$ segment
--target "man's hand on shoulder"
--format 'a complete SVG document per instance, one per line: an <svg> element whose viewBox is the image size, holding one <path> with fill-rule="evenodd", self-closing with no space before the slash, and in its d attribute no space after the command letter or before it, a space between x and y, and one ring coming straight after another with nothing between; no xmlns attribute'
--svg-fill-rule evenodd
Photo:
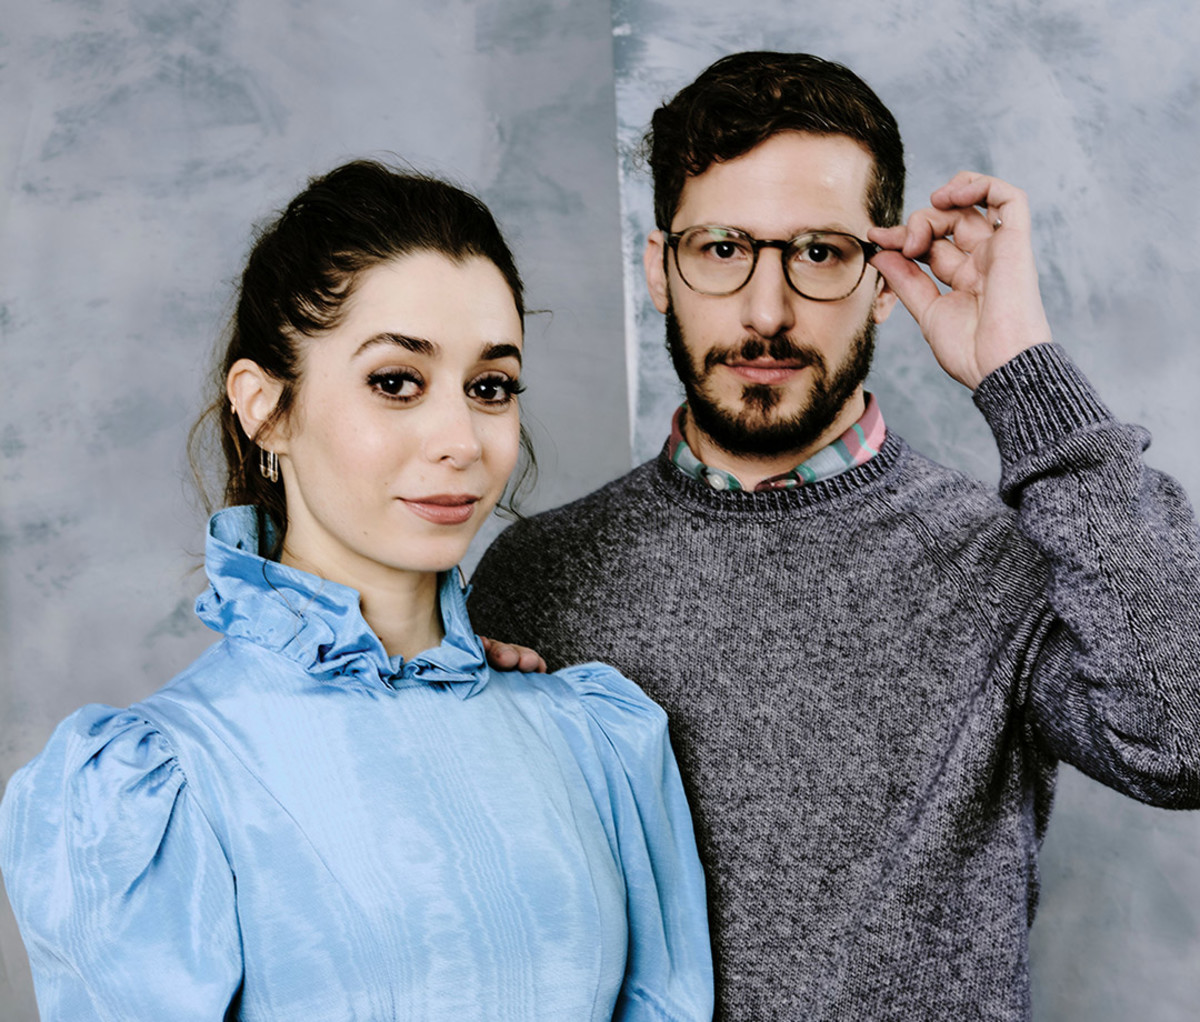
<svg viewBox="0 0 1200 1022"><path fill-rule="evenodd" d="M1031 241L1030 212L1025 192L1001 180L972 172L961 172L931 195L931 207L914 212L903 226L870 229L868 238L883 248L871 261L916 320L938 361L949 375L973 390L990 373L1027 348L1052 340L1041 299ZM937 280L950 287L945 293L916 263L926 263Z"/></svg>
<svg viewBox="0 0 1200 1022"><path fill-rule="evenodd" d="M480 636L489 665L496 670L517 670L527 673L544 673L548 670L546 662L535 650L519 645L500 642L484 636Z"/></svg>

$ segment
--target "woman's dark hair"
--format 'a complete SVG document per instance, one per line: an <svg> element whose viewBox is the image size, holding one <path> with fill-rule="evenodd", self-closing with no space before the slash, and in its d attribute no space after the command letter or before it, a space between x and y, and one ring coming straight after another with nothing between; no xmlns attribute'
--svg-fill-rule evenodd
<svg viewBox="0 0 1200 1022"><path fill-rule="evenodd" d="M845 66L806 53L741 52L721 58L655 112L640 149L652 168L656 226L669 231L688 178L703 173L712 163L737 158L780 131L791 130L823 135L843 135L861 143L873 157L874 170L866 198L869 217L876 226L893 226L901 222L905 173L902 142L894 117L865 82Z"/></svg>
<svg viewBox="0 0 1200 1022"><path fill-rule="evenodd" d="M361 274L375 265L416 252L436 252L456 261L482 256L497 267L510 288L519 317L524 317L523 286L511 252L484 202L447 182L417 173L398 172L378 162L359 159L312 180L273 222L259 230L240 281L236 306L227 331L227 342L212 382L213 399L192 430L189 447L198 479L197 454L205 424L213 422L219 434L226 467L223 495L225 505L252 504L268 519L280 540L287 529L287 510L282 481L269 481L260 470L257 437L246 436L225 395L226 377L238 359L250 359L283 385L279 398L258 436L288 416L295 402L301 359L300 338L315 338L337 326ZM523 466L515 475L513 489L520 489L536 471L531 445L522 427Z"/></svg>

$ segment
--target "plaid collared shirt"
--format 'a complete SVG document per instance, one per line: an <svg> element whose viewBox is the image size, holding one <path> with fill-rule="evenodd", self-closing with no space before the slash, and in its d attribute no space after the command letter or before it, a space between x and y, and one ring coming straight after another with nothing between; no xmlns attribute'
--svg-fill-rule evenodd
<svg viewBox="0 0 1200 1022"><path fill-rule="evenodd" d="M763 480L753 488L757 491L793 488L836 476L867 461L877 453L886 436L886 427L878 403L872 394L866 393L866 408L857 422L838 438L789 471ZM732 474L706 465L697 458L688 445L683 434L683 417L687 407L685 402L674 414L669 445L672 462L684 473L718 490L744 490L740 481Z"/></svg>

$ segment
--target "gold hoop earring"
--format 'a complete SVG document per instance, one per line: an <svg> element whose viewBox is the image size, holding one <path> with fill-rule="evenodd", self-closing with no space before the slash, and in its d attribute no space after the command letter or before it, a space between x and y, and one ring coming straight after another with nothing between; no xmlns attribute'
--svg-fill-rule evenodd
<svg viewBox="0 0 1200 1022"><path fill-rule="evenodd" d="M279 478L279 463L277 454L264 448L260 447L259 462L260 474L271 483L277 482Z"/></svg>

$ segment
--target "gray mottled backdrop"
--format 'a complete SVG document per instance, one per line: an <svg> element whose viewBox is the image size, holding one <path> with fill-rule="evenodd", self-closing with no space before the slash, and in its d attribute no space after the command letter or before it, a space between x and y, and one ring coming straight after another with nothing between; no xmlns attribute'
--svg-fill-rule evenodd
<svg viewBox="0 0 1200 1022"><path fill-rule="evenodd" d="M3 397L0 421L0 784L44 743L55 722L84 701L124 704L160 686L213 638L191 616L204 517L188 487L184 443L254 222L286 203L308 177L352 156L398 154L420 167L450 175L484 196L506 227L527 280L529 307L554 310L529 320L527 410L545 467L534 505L559 503L628 468L610 13L607 3L562 4L545 0L355 0L337 5L303 0L28 0L7 6L0 27L0 328ZM0 933L0 1020L35 1019L26 959L5 904Z"/></svg>
<svg viewBox="0 0 1200 1022"><path fill-rule="evenodd" d="M526 408L543 466L532 508L558 504L617 474L658 446L674 398L657 323L641 299L640 245L650 224L646 186L622 154L655 105L722 52L753 47L805 49L847 61L865 75L897 113L909 147L910 206L962 165L995 172L1026 186L1036 208L1044 286L1058 333L1122 415L1147 424L1158 438L1151 456L1200 496L1200 461L1185 422L1200 360L1190 335L1197 288L1196 134L1198 16L1181 0L1104 7L1083 1L763 3L747 8L704 0L430 0L354 0L338 6L291 0L27 0L0 22L0 642L0 783L38 750L57 721L83 701L129 702L161 684L211 639L190 617L203 514L189 490L183 446L253 222L279 207L313 174L351 156L399 154L421 168L451 175L489 200L514 242L538 316L530 319ZM1200 820L1133 806L1068 771L1046 850L1044 907L1034 932L1040 1020L1194 1019L1200 998ZM997 473L993 449L965 394L943 378L900 312L884 329L874 382L892 425L930 453L986 477ZM10 917L0 917L0 1022L36 1018L23 951ZM631 286L622 305L622 242Z"/></svg>
<svg viewBox="0 0 1200 1022"><path fill-rule="evenodd" d="M1122 418L1146 424L1156 437L1149 460L1180 478L1195 501L1200 500L1200 451L1194 426L1200 350L1195 340L1200 277L1197 253L1200 138L1198 127L1200 8L1183 0L1151 0L1137 5L1076 0L949 0L823 4L759 0L750 7L713 0L615 0L614 29L630 356L636 370L630 403L637 457L656 453L679 393L663 345L662 319L648 302L636 261L652 221L649 183L630 155L655 106L723 53L747 49L803 50L838 60L862 73L896 115L906 142L909 209L927 204L929 193L962 168L996 174L1022 186L1031 196L1043 292L1055 332ZM1132 803L1065 767L1043 858L1043 898L1033 936L1034 1010L1039 1022L1192 1022L1200 1017L1200 814L1173 814ZM883 326L870 386L879 396L889 425L932 456L983 478L998 478L996 449L966 390L944 376L902 307Z"/></svg>

